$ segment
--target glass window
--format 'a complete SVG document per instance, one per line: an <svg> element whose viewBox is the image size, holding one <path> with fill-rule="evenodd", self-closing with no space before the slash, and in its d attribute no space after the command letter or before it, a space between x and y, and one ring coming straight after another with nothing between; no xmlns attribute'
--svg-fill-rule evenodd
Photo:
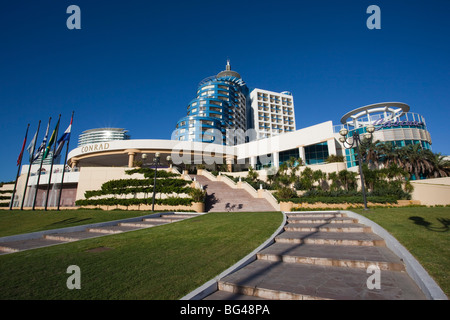
<svg viewBox="0 0 450 320"><path fill-rule="evenodd" d="M321 143L305 147L305 156L306 164L315 164L324 163L328 157L329 156L328 151L328 147L327 142L322 142L324 143Z"/></svg>

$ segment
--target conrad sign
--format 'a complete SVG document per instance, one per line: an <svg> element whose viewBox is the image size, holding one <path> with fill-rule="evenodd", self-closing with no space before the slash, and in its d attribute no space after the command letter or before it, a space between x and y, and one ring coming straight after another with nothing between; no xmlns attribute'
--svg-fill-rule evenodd
<svg viewBox="0 0 450 320"><path fill-rule="evenodd" d="M101 143L91 144L81 147L81 153L95 152L98 151L108 150L110 146L109 143L105 142L106 143Z"/></svg>

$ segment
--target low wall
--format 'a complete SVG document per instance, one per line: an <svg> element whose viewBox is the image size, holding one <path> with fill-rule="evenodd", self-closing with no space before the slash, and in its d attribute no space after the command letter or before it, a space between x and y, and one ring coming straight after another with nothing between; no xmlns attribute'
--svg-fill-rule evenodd
<svg viewBox="0 0 450 320"><path fill-rule="evenodd" d="M345 210L349 208L361 207L362 208L364 204L338 203L334 204L330 203L316 203L312 204L308 203L295 203L290 201L288 202L280 202L280 211L291 211L291 209L296 208L321 209L340 209ZM368 207L375 206L395 207L399 207L413 205L421 205L420 201L414 200L398 200L396 204L392 204L386 203L387 204L379 203L374 203L368 202Z"/></svg>
<svg viewBox="0 0 450 320"><path fill-rule="evenodd" d="M450 177L445 177L443 178L438 178L421 180L411 181L411 183L414 187L414 191L412 193L412 199L420 201L423 205L450 205Z"/></svg>

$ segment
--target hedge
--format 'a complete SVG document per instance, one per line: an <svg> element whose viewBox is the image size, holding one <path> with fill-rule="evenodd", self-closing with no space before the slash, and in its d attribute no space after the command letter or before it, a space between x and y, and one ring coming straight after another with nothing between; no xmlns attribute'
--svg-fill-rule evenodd
<svg viewBox="0 0 450 320"><path fill-rule="evenodd" d="M285 199L281 199L281 201L290 201L294 203L307 203L311 204L318 203L339 204L344 203L357 203L359 204L364 202L362 196L351 196L331 197L327 197L323 196L321 197L306 197ZM366 198L368 202L377 203L397 203L397 198L393 196L370 196Z"/></svg>
<svg viewBox="0 0 450 320"><path fill-rule="evenodd" d="M121 179L119 180L112 180L107 182L102 185L101 190L90 190L85 192L85 198L88 199L97 196L107 195L111 194L112 195L116 194L118 195L142 193L148 193L153 192L153 179ZM184 180L168 178L169 179L157 179L155 191L158 193L187 193L191 192L192 188L188 186L188 182Z"/></svg>
<svg viewBox="0 0 450 320"><path fill-rule="evenodd" d="M125 199L107 198L102 199L81 199L76 201L76 206L101 205L105 205L109 206L120 205L124 206L137 205L147 204L148 205L152 204L152 198L137 198ZM190 198L180 198L171 197L164 199L155 199L155 204L162 205L191 205L194 199Z"/></svg>

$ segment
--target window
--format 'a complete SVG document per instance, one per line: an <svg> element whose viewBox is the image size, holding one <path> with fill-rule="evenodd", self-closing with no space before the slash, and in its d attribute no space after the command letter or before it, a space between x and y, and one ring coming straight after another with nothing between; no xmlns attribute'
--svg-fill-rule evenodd
<svg viewBox="0 0 450 320"><path fill-rule="evenodd" d="M208 86L204 86L201 90L205 90L214 88L214 85L206 85Z"/></svg>
<svg viewBox="0 0 450 320"><path fill-rule="evenodd" d="M305 147L305 156L306 164L316 164L325 162L329 155L328 152L328 147L327 142L317 144L308 146Z"/></svg>
<svg viewBox="0 0 450 320"><path fill-rule="evenodd" d="M215 124L213 123L215 122L206 120L202 120L199 122L203 125L208 125L212 126Z"/></svg>

